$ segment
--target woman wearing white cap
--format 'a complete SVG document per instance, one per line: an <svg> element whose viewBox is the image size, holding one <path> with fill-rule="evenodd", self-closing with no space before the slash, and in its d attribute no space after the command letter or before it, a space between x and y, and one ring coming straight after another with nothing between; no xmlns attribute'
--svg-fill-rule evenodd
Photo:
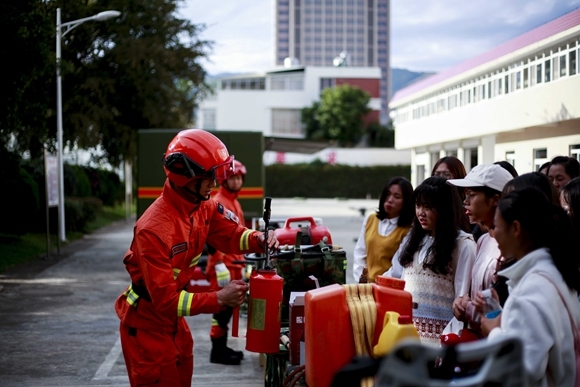
<svg viewBox="0 0 580 387"><path fill-rule="evenodd" d="M470 318L473 309L469 307L470 294L472 298L478 291L490 288L495 280L496 267L501 255L498 245L493 236L495 210L499 202L502 190L505 184L512 179L512 175L506 170L497 164L483 164L475 167L462 179L450 179L446 183L466 189L464 204L465 212L472 224L478 223L489 232L478 238L475 262L471 274L471 286L469 294L465 294L455 299L453 306L453 313L457 319L462 320L466 317ZM465 309L468 309L467 317Z"/></svg>

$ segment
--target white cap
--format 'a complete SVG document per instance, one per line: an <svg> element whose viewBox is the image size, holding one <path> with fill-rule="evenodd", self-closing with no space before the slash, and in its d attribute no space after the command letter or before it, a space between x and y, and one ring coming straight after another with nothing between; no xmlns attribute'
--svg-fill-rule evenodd
<svg viewBox="0 0 580 387"><path fill-rule="evenodd" d="M506 183L513 179L513 176L506 170L500 166L495 164L482 164L475 167L468 173L464 179L450 179L446 182L452 185L462 187L488 187L497 191L501 192Z"/></svg>

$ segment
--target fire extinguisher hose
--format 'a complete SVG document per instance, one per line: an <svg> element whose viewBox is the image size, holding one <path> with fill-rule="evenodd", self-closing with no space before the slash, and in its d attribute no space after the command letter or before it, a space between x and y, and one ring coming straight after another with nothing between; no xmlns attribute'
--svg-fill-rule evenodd
<svg viewBox="0 0 580 387"><path fill-rule="evenodd" d="M374 333L376 321L376 315L377 311L372 291L372 284L350 284L345 286L347 303L350 313L353 330L353 335L355 344L356 356L372 356L372 347L374 339ZM374 385L372 378L362 379L361 386L365 387Z"/></svg>
<svg viewBox="0 0 580 387"><path fill-rule="evenodd" d="M305 365L300 365L289 373L284 380L282 384L282 387L293 387L302 376L304 376L305 372Z"/></svg>

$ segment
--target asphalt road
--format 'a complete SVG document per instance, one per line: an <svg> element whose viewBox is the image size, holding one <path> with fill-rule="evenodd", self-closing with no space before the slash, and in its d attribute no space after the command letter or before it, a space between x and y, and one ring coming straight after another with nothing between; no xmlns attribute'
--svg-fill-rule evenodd
<svg viewBox="0 0 580 387"><path fill-rule="evenodd" d="M129 386L118 336L119 322L113 307L114 300L128 286L129 278L122 263L123 254L129 246L132 236L133 222L122 221L107 227L65 247L60 256L25 264L0 276L0 387L55 386ZM331 233L334 245L340 245L345 249L349 262L347 273L349 279L352 268L352 252L363 218L359 209L372 210L376 205L378 200L288 199L273 199L271 218L303 216L320 217ZM220 386L235 385L241 387L264 386L264 369L259 363L259 355L245 350L245 339L229 338L229 346L246 352L241 366L224 366L209 363L210 340L208 336L211 320L211 315L187 317L195 342L194 386ZM245 331L245 320L240 321L240 331Z"/></svg>

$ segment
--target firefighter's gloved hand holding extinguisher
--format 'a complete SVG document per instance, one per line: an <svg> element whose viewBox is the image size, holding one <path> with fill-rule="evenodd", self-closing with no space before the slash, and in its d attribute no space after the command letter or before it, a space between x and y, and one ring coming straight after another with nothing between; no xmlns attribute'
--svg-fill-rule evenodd
<svg viewBox="0 0 580 387"><path fill-rule="evenodd" d="M276 252L279 246L279 242L273 232L269 232L268 234L268 238L267 242L268 252ZM266 246L264 245L265 237L265 233L261 233L260 235L259 233L258 239L259 243L264 247L264 251L266 252Z"/></svg>
<svg viewBox="0 0 580 387"><path fill-rule="evenodd" d="M220 263L215 265L215 269L216 273L218 286L221 288L223 288L227 286L231 279L229 271L224 263Z"/></svg>
<svg viewBox="0 0 580 387"><path fill-rule="evenodd" d="M248 289L248 284L241 280L234 280L229 283L222 289L217 292L218 305L221 306L225 305L234 308L242 304L245 300Z"/></svg>

